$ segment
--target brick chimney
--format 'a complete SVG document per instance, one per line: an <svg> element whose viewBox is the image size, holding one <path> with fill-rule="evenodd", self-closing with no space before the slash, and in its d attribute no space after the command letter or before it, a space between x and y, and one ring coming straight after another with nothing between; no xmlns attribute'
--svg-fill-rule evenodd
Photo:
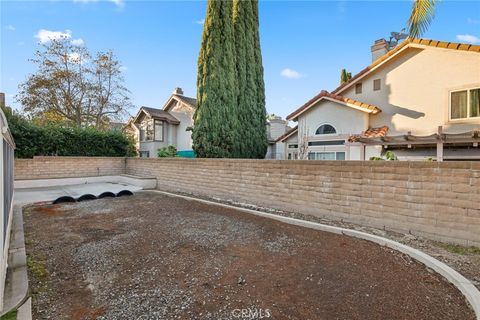
<svg viewBox="0 0 480 320"><path fill-rule="evenodd" d="M176 87L173 92L173 94L179 95L183 95L184 93L182 89L183 88L177 87Z"/></svg>
<svg viewBox="0 0 480 320"><path fill-rule="evenodd" d="M371 46L372 62L373 62L388 52L388 48L389 46L386 40L382 38L382 39L375 40L374 44Z"/></svg>

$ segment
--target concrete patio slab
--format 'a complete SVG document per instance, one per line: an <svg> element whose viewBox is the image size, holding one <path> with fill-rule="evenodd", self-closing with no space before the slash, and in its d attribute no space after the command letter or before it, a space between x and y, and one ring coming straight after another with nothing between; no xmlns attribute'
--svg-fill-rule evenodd
<svg viewBox="0 0 480 320"><path fill-rule="evenodd" d="M70 185L52 186L48 187L26 188L15 189L15 203L18 204L23 205L31 203L47 201L53 201L58 198L64 196L70 196L76 199L81 196L87 194L92 194L97 196L104 192L110 192L117 193L123 190L128 190L132 192L136 192L142 190L142 187L123 183L100 182L98 183L89 183Z"/></svg>

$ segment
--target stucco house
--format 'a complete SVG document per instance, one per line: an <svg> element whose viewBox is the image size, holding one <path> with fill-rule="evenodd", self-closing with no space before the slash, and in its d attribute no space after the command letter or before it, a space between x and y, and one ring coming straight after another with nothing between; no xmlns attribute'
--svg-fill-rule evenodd
<svg viewBox="0 0 480 320"><path fill-rule="evenodd" d="M284 144L285 159L352 160L364 160L374 156L381 156L386 150L392 150L400 159L421 160L430 159L440 161L447 160L480 159L480 151L478 147L480 124L480 46L421 39L408 39L390 50L387 40L381 39L376 41L372 47L372 63L347 82L341 85L331 92L322 91L288 116L287 120L295 121L299 124L276 140Z"/></svg>
<svg viewBox="0 0 480 320"><path fill-rule="evenodd" d="M285 120L278 116L273 116L266 121L267 138L268 146L266 156L265 154L265 159L285 159L285 150L283 141L278 141L278 138L285 134L285 132L291 129L288 125L288 121Z"/></svg>
<svg viewBox="0 0 480 320"><path fill-rule="evenodd" d="M186 130L193 125L193 117L196 107L196 99L184 96L181 88L176 88L161 110L160 109L142 106L135 117L128 122L127 126L127 130L131 131L133 136L137 137L139 156L153 158L157 157L158 149L171 145L175 146L180 154L192 153L192 148L191 131Z"/></svg>

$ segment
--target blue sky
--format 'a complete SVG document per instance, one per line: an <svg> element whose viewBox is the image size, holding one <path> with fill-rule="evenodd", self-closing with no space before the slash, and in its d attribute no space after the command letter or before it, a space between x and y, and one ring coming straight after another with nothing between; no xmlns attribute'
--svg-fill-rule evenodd
<svg viewBox="0 0 480 320"><path fill-rule="evenodd" d="M17 91L18 84L25 80L28 74L35 71L35 66L26 60L32 58L40 39L50 32L69 32L73 40L82 41L92 52L112 49L125 67L126 86L130 89L135 106L162 107L175 87L183 87L186 96L195 96L196 67L206 6L206 1L51 0L47 1L10 1L0 0L1 17L0 68L1 74L0 91L7 93L7 103L19 108L13 97ZM338 85L340 68L346 68L354 74L371 62L370 46L375 39L389 36L390 31L398 31L405 27L412 1L259 1L261 42L265 72L267 112L285 116L323 89L332 90ZM438 6L432 26L424 37L439 40L480 44L480 1L441 1Z"/></svg>

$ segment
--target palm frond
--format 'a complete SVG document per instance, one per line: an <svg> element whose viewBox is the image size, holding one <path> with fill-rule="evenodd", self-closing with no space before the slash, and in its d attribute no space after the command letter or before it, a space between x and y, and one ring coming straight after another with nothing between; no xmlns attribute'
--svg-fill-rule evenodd
<svg viewBox="0 0 480 320"><path fill-rule="evenodd" d="M409 34L411 38L420 38L426 31L430 25L434 17L435 9L436 4L437 0L414 0L411 15L408 21Z"/></svg>

